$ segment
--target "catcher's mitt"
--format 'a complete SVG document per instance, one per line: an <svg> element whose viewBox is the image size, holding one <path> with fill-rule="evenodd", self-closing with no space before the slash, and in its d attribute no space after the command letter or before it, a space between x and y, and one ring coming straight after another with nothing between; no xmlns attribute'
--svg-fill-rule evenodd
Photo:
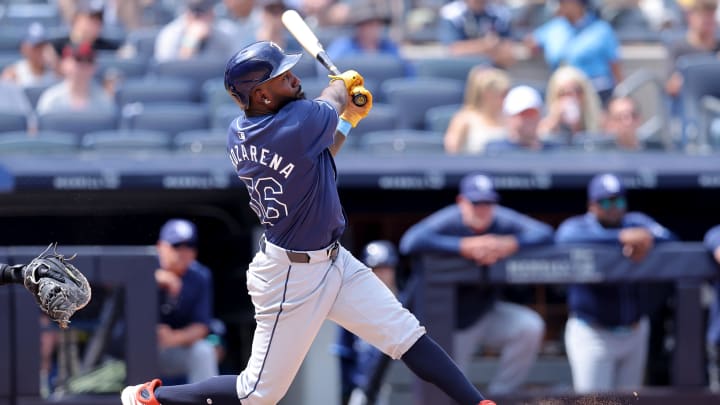
<svg viewBox="0 0 720 405"><path fill-rule="evenodd" d="M57 252L57 244L50 244L47 249L29 263L23 267L22 272L25 288L32 293L39 306L50 318L58 323L63 328L67 328L71 316L78 310L87 305L91 298L91 288L86 278L76 267L69 263L76 255L67 258Z"/></svg>

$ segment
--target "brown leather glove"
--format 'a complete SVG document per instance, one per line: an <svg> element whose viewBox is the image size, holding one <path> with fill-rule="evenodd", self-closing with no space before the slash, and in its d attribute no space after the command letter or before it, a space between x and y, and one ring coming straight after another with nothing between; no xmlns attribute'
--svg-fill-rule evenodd
<svg viewBox="0 0 720 405"><path fill-rule="evenodd" d="M340 118L350 122L353 128L357 126L358 122L367 116L371 109L373 104L372 94L365 88L361 86L356 86L351 90L344 110L340 117ZM353 103L353 95L360 94L366 97L367 101L365 105L361 106L358 106Z"/></svg>

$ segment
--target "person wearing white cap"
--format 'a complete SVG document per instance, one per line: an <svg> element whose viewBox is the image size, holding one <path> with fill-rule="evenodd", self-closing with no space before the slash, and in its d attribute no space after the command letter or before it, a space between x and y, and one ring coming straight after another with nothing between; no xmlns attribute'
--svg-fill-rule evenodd
<svg viewBox="0 0 720 405"><path fill-rule="evenodd" d="M27 33L20 46L21 59L6 67L0 76L1 79L13 82L21 86L34 86L49 85L59 80L56 70L57 60L47 46L49 42L44 26L36 21L28 27Z"/></svg>
<svg viewBox="0 0 720 405"><path fill-rule="evenodd" d="M526 85L521 85L512 88L505 98L503 104L503 111L506 118L507 138L489 142L486 146L486 153L493 153L505 151L524 150L544 150L553 148L558 145L539 139L538 126L541 121L544 107L541 95L536 89Z"/></svg>

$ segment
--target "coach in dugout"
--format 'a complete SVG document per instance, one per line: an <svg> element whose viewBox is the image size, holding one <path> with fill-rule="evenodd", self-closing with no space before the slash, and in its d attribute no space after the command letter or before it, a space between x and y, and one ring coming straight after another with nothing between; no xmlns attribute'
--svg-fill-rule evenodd
<svg viewBox="0 0 720 405"><path fill-rule="evenodd" d="M548 225L499 204L499 197L490 178L484 174L474 173L466 176L461 180L460 191L455 204L446 207L424 219L409 229L401 239L400 249L403 254L443 253L458 255L473 261L482 266L491 265L527 246L552 243L553 229ZM536 359L544 335L545 323L536 312L522 305L499 300L497 291L490 286L459 286L457 292L456 330L453 339L453 358L461 369L466 372L479 345L501 351L498 371L489 384L488 391L493 395L515 392L525 380L530 369Z"/></svg>
<svg viewBox="0 0 720 405"><path fill-rule="evenodd" d="M644 299L648 290L634 282L613 284L577 284L568 287L568 308L570 313L565 330L565 345L572 372L574 390L579 393L601 392L638 389L642 386L646 365L650 331L647 303ZM587 188L588 210L586 214L569 218L560 224L556 233L556 244L563 245L578 243L599 243L617 245L627 259L638 262L643 260L657 242L675 240L673 233L645 214L638 212L627 212L626 190L618 176L608 173L593 176Z"/></svg>

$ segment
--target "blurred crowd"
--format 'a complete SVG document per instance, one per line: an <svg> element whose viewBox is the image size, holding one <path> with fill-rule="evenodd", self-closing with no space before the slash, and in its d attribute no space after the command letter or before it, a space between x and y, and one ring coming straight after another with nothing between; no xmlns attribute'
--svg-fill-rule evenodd
<svg viewBox="0 0 720 405"><path fill-rule="evenodd" d="M111 147L181 149L193 139L196 151L220 151L225 145L220 135L240 112L222 88L222 71L228 57L249 43L270 39L289 51L303 52L300 46L281 24L280 16L285 9L297 9L316 32L332 58L341 69L355 68L364 75L378 105L349 144L359 148L399 151L424 150L451 153L503 153L520 150L663 150L710 151L720 145L717 121L719 92L707 85L707 76L719 71L717 26L720 17L716 0L648 0L628 1L558 0L553 2L478 0L131 0L13 0L0 4L0 87L6 96L0 102L0 143L21 151L25 141L29 150L39 150L45 137L66 135L69 150ZM306 55L295 70L308 97L315 97L327 83L326 72ZM643 69L628 63L649 49L662 52ZM183 122L168 122L167 116L183 117Z"/></svg>

